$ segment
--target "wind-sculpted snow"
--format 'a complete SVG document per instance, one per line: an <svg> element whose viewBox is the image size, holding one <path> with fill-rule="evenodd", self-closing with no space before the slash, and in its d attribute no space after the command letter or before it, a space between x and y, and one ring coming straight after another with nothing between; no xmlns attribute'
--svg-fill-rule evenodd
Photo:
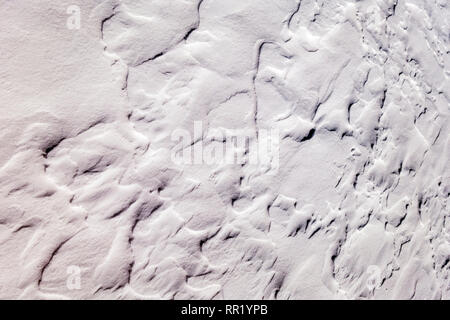
<svg viewBox="0 0 450 320"><path fill-rule="evenodd" d="M151 299L450 299L450 169L449 110L450 92L450 4L444 0L114 0L81 2L16 0L0 2L1 81L0 160L0 298ZM254 146L271 149L264 159L251 160ZM217 161L218 151L233 145L231 161ZM246 137L243 144L232 144L241 137Z"/></svg>

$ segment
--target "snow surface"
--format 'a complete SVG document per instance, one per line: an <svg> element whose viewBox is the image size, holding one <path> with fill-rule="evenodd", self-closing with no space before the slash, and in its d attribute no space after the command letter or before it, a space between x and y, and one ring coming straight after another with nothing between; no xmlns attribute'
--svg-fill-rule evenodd
<svg viewBox="0 0 450 320"><path fill-rule="evenodd" d="M0 0L0 298L162 299L450 299L450 142L449 138L450 64L450 3L446 0L89 0ZM248 132L251 142L267 139L266 130L277 130L280 140L277 161L261 166L247 164L185 164L172 161L177 142L170 138L176 130L194 131L200 120L204 131L216 129ZM199 136L191 144L222 145L226 141Z"/></svg>

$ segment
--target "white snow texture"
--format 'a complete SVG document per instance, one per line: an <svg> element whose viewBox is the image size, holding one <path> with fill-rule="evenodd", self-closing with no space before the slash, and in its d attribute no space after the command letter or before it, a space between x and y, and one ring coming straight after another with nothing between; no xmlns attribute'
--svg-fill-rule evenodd
<svg viewBox="0 0 450 320"><path fill-rule="evenodd" d="M0 0L0 299L450 299L450 142L449 138L450 92L450 1L443 0ZM223 148L231 137L214 138L208 134L214 131L245 133L248 141L236 149L242 162L187 163L174 161L174 152L181 144L172 138L176 130L193 134L193 138L181 145L203 161L204 149ZM278 143L268 162L249 163L249 144L269 141L268 132L278 132Z"/></svg>

